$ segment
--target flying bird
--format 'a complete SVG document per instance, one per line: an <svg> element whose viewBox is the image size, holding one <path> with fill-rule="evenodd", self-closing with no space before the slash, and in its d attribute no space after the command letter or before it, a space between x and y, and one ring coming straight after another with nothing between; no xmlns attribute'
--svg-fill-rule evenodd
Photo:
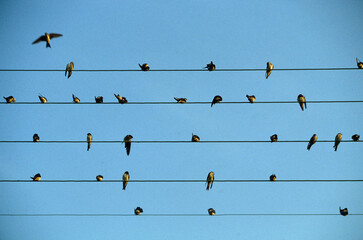
<svg viewBox="0 0 363 240"><path fill-rule="evenodd" d="M142 71L149 71L150 69L149 65L146 63L145 63L141 65L139 63L139 67L140 67Z"/></svg>
<svg viewBox="0 0 363 240"><path fill-rule="evenodd" d="M358 68L363 69L363 62L359 61L358 57L357 59L356 57L357 66Z"/></svg>
<svg viewBox="0 0 363 240"><path fill-rule="evenodd" d="M33 176L35 177L29 177L34 181L40 181L41 180L41 176L40 173L38 173Z"/></svg>
<svg viewBox="0 0 363 240"><path fill-rule="evenodd" d="M103 180L103 176L101 175L97 175L96 178L97 181L102 181Z"/></svg>
<svg viewBox="0 0 363 240"><path fill-rule="evenodd" d="M40 139L38 134L34 134L33 137L33 142L39 142Z"/></svg>
<svg viewBox="0 0 363 240"><path fill-rule="evenodd" d="M267 62L266 72L265 76L267 80L270 75L274 67L274 66L271 62Z"/></svg>
<svg viewBox="0 0 363 240"><path fill-rule="evenodd" d="M348 214L348 209L347 208L341 209L341 207L339 207L340 214L343 216L347 216Z"/></svg>
<svg viewBox="0 0 363 240"><path fill-rule="evenodd" d="M68 77L69 79L72 74L74 68L74 64L75 63L71 62L66 65L65 76L67 76L67 71L68 73Z"/></svg>
<svg viewBox="0 0 363 240"><path fill-rule="evenodd" d="M124 137L124 141L127 155L131 154L130 153L131 147L131 139L133 139L133 136L131 135L127 135Z"/></svg>
<svg viewBox="0 0 363 240"><path fill-rule="evenodd" d="M103 97L101 96L96 97L95 95L95 102L98 103L103 103Z"/></svg>
<svg viewBox="0 0 363 240"><path fill-rule="evenodd" d="M126 98L126 97L121 96L118 94L116 95L115 93L114 95L117 99L120 104L123 104L128 102Z"/></svg>
<svg viewBox="0 0 363 240"><path fill-rule="evenodd" d="M215 214L215 210L213 208L209 208L208 211L209 215L210 215L214 216Z"/></svg>
<svg viewBox="0 0 363 240"><path fill-rule="evenodd" d="M134 210L135 215L141 215L139 214L143 213L143 209L140 207L138 207L135 209Z"/></svg>
<svg viewBox="0 0 363 240"><path fill-rule="evenodd" d="M310 149L314 143L315 144L317 141L317 135L316 134L312 134L314 135L310 138L307 148L307 150L311 150Z"/></svg>
<svg viewBox="0 0 363 240"><path fill-rule="evenodd" d="M79 103L80 101L80 99L73 94L72 93L73 102L75 103Z"/></svg>
<svg viewBox="0 0 363 240"><path fill-rule="evenodd" d="M7 97L3 96L3 97L6 101L8 103L13 103L17 100L12 96L9 96Z"/></svg>
<svg viewBox="0 0 363 240"><path fill-rule="evenodd" d="M352 136L352 140L357 142L358 140L359 142L360 135L356 134Z"/></svg>
<svg viewBox="0 0 363 240"><path fill-rule="evenodd" d="M40 95L38 96L41 103L46 103L47 102L47 98L43 97L45 96Z"/></svg>
<svg viewBox="0 0 363 240"><path fill-rule="evenodd" d="M250 103L254 103L254 102L256 98L254 95L248 96L250 95L246 95L247 98Z"/></svg>
<svg viewBox="0 0 363 240"><path fill-rule="evenodd" d="M198 135L194 135L192 132L192 137L191 141L194 142L199 142L200 141L200 137Z"/></svg>
<svg viewBox="0 0 363 240"><path fill-rule="evenodd" d="M276 175L274 174L272 174L269 179L271 180L269 181L276 181Z"/></svg>
<svg viewBox="0 0 363 240"><path fill-rule="evenodd" d="M93 137L91 133L87 133L87 151L89 151Z"/></svg>
<svg viewBox="0 0 363 240"><path fill-rule="evenodd" d="M218 95L216 95L213 99L211 104L211 108L214 104L219 103L222 101L222 97Z"/></svg>
<svg viewBox="0 0 363 240"><path fill-rule="evenodd" d="M123 189L121 190L125 190L129 180L130 176L128 171L126 171L123 175Z"/></svg>
<svg viewBox="0 0 363 240"><path fill-rule="evenodd" d="M271 144L273 142L277 142L278 141L278 137L277 134L273 134L275 135L270 136Z"/></svg>
<svg viewBox="0 0 363 240"><path fill-rule="evenodd" d="M299 94L297 98L297 100L303 112L304 110L304 105L306 110L307 107L306 104L306 100L304 96L301 94Z"/></svg>
<svg viewBox="0 0 363 240"><path fill-rule="evenodd" d="M212 60L210 63L205 66L207 67L203 67L208 69L208 71L212 71L216 69L215 65Z"/></svg>
<svg viewBox="0 0 363 240"><path fill-rule="evenodd" d="M175 100L179 103L186 103L187 102L187 98L178 98L174 97Z"/></svg>
<svg viewBox="0 0 363 240"><path fill-rule="evenodd" d="M214 172L212 171L210 172L209 173L207 177L207 181L206 179L207 182L207 185L206 190L212 189L214 178Z"/></svg>
<svg viewBox="0 0 363 240"><path fill-rule="evenodd" d="M61 34L53 33L47 34L49 33L44 33L46 34L41 36L32 43L33 44L40 43L38 42L45 41L47 43L46 46L46 48L51 48L50 41L53 38L64 36Z"/></svg>
<svg viewBox="0 0 363 240"><path fill-rule="evenodd" d="M342 134L340 133L338 133L335 138L335 145L333 146L335 149L336 152L338 147L338 146L340 143L342 139Z"/></svg>

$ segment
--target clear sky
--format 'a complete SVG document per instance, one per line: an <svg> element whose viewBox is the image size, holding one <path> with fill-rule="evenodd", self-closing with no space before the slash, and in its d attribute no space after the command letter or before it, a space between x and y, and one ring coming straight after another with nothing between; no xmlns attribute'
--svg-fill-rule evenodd
<svg viewBox="0 0 363 240"><path fill-rule="evenodd" d="M138 69L138 63L148 63L152 69L198 69L213 60L217 68L265 68L267 60L279 68L336 67L356 67L355 57L363 59L363 1L168 1L0 1L0 68L51 69L65 69L66 64L73 60L76 69ZM202 140L267 140L276 132L281 140L308 140L315 132L320 140L332 140L339 131L347 141L354 133L363 134L363 109L361 103L347 104L309 104L303 113L297 104L275 104L195 105L0 105L0 140L32 140L33 133L38 133L41 140L85 140L89 131L95 140L121 140L129 133L137 140L190 140L192 133L198 134ZM107 179L121 179L124 172L129 170L131 179L205 179L209 171L215 171L215 179L267 179L274 172L279 179L363 179L362 143L342 143L335 153L331 143L317 143L307 152L306 143L210 144L134 144L128 157L122 144L93 144L87 153L85 144L1 144L0 148L0 179L26 179L39 172L43 179L93 179L100 173ZM338 213L338 206L348 207L350 213L363 213L362 183L215 183L211 191L206 191L204 183L130 183L123 192L121 183L0 183L0 213L133 213L134 208L141 206L145 213L206 213L211 206L219 213ZM303 93L307 100L362 100L363 84L363 71L274 71L267 81L262 72L74 72L70 79L66 79L63 72L0 72L0 96L13 95L18 102L36 102L40 93L51 102L72 101L72 93L84 101L93 101L95 96L103 96L106 102L116 101L114 93L127 97L128 101L173 101L173 97L186 97L190 101L211 101L216 94L221 95L224 101L246 101L245 94L254 94L258 101L296 100L298 94ZM0 239L20 239L161 239L363 239L362 216L297 216L181 217L0 217ZM51 41L52 48L45 48L45 42L34 45L30 44L46 31L64 35Z"/></svg>

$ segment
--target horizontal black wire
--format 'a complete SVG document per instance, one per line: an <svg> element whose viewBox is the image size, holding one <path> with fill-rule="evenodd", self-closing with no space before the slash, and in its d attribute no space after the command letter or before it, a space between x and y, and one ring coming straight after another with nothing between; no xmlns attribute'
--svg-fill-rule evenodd
<svg viewBox="0 0 363 240"><path fill-rule="evenodd" d="M191 144L208 143L271 143L271 141L269 140L225 140L205 141L193 142L189 140L190 141L182 140L145 140L143 141L132 141L132 143L187 143ZM31 143L35 144L40 143L87 143L87 141L85 140L58 140L40 141L35 143L35 142L27 140L0 140L0 143ZM307 143L310 141L308 140L279 140L278 142L274 142L274 144L279 143ZM118 140L95 140L91 142L93 143L124 143L124 141ZM317 142L333 143L336 141L332 140L318 140ZM357 141L349 140L341 140L341 142L363 142L362 140Z"/></svg>

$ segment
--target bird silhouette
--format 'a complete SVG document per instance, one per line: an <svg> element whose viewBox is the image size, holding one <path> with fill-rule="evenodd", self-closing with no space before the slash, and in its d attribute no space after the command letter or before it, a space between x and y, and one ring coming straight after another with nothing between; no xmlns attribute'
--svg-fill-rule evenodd
<svg viewBox="0 0 363 240"><path fill-rule="evenodd" d="M34 181L40 181L41 180L41 176L40 173L38 173L33 176L35 177L29 177Z"/></svg>
<svg viewBox="0 0 363 240"><path fill-rule="evenodd" d="M97 181L102 181L103 180L103 176L101 175L97 175L96 178Z"/></svg>
<svg viewBox="0 0 363 240"><path fill-rule="evenodd" d="M348 214L348 209L347 208L341 209L341 207L339 207L340 214L343 216L347 216Z"/></svg>
<svg viewBox="0 0 363 240"><path fill-rule="evenodd" d="M142 71L149 71L150 69L149 65L146 63L145 63L141 65L139 63L139 67L140 67Z"/></svg>
<svg viewBox="0 0 363 240"><path fill-rule="evenodd" d="M74 64L75 63L71 62L66 65L65 76L67 76L67 71L68 73L68 77L69 79L72 74L74 68Z"/></svg>
<svg viewBox="0 0 363 240"><path fill-rule="evenodd" d="M213 62L212 60L210 63L205 66L207 67L203 67L208 69L208 71L212 71L216 69L216 67L214 63Z"/></svg>
<svg viewBox="0 0 363 240"><path fill-rule="evenodd" d="M198 135L194 135L192 132L192 137L191 141L194 142L199 142L200 141L200 137Z"/></svg>
<svg viewBox="0 0 363 240"><path fill-rule="evenodd" d="M213 171L209 172L209 173L207 177L207 181L206 179L207 182L207 185L206 190L212 189L213 184L214 180L214 172Z"/></svg>
<svg viewBox="0 0 363 240"><path fill-rule="evenodd" d="M124 137L124 141L127 155L131 154L130 153L131 147L131 139L133 139L133 136L131 135L127 135Z"/></svg>
<svg viewBox="0 0 363 240"><path fill-rule="evenodd" d="M38 42L45 41L47 43L46 46L46 48L51 48L50 41L53 38L64 36L62 34L54 33L49 33L51 34L46 33L45 34L41 36L32 43L33 44L40 43Z"/></svg>
<svg viewBox="0 0 363 240"><path fill-rule="evenodd" d="M297 100L303 112L304 110L304 105L306 110L307 107L306 104L306 100L304 96L301 94L299 94L297 98Z"/></svg>
<svg viewBox="0 0 363 240"><path fill-rule="evenodd" d="M256 98L254 95L248 96L250 95L246 95L247 98L250 103L254 103L254 102Z"/></svg>
<svg viewBox="0 0 363 240"><path fill-rule="evenodd" d="M123 189L121 190L125 190L129 180L130 176L128 171L126 171L123 175Z"/></svg>
<svg viewBox="0 0 363 240"><path fill-rule="evenodd" d="M179 103L186 103L187 102L187 98L178 98L174 97L175 100Z"/></svg>
<svg viewBox="0 0 363 240"><path fill-rule="evenodd" d="M360 135L356 134L352 136L352 140L357 142L358 140L359 142Z"/></svg>
<svg viewBox="0 0 363 240"><path fill-rule="evenodd" d="M317 139L317 135L316 134L312 134L314 135L310 138L307 148L307 150L311 150L309 149L313 146L312 145L316 143Z"/></svg>
<svg viewBox="0 0 363 240"><path fill-rule="evenodd" d="M338 133L335 138L335 145L332 147L336 149L334 150L337 151L338 146L340 143L342 139L342 134L340 133Z"/></svg>
<svg viewBox="0 0 363 240"><path fill-rule="evenodd" d="M91 133L87 133L87 151L89 151L93 137Z"/></svg>
<svg viewBox="0 0 363 240"><path fill-rule="evenodd" d="M33 137L33 142L39 142L40 139L38 134L34 134Z"/></svg>
<svg viewBox="0 0 363 240"><path fill-rule="evenodd" d="M126 97L121 96L118 94L116 95L115 93L114 95L120 104L123 104L128 102L126 98Z"/></svg>
<svg viewBox="0 0 363 240"><path fill-rule="evenodd" d="M80 99L73 94L72 93L73 102L75 103L79 103L80 101Z"/></svg>
<svg viewBox="0 0 363 240"><path fill-rule="evenodd" d="M265 76L267 80L270 75L274 67L274 66L271 62L267 62L266 71Z"/></svg>
<svg viewBox="0 0 363 240"><path fill-rule="evenodd" d="M139 214L143 213L143 209L140 207L138 207L135 209L134 210L135 215L141 215Z"/></svg>
<svg viewBox="0 0 363 240"><path fill-rule="evenodd" d="M45 96L40 95L38 96L41 103L46 103L47 102L47 98L43 97Z"/></svg>
<svg viewBox="0 0 363 240"><path fill-rule="evenodd" d="M13 103L17 100L12 96L9 96L7 97L3 96L3 97L6 101L6 103Z"/></svg>
<svg viewBox="0 0 363 240"><path fill-rule="evenodd" d="M103 103L103 97L101 96L96 97L95 95L95 102L98 103Z"/></svg>
<svg viewBox="0 0 363 240"><path fill-rule="evenodd" d="M357 66L359 69L363 69L363 62L359 61L358 57L357 59L356 57Z"/></svg>
<svg viewBox="0 0 363 240"><path fill-rule="evenodd" d="M213 208L209 208L208 211L209 215L210 215L214 216L215 214L215 210Z"/></svg>
<svg viewBox="0 0 363 240"><path fill-rule="evenodd" d="M216 95L213 99L211 104L211 108L214 104L219 103L222 101L222 97L218 95Z"/></svg>
<svg viewBox="0 0 363 240"><path fill-rule="evenodd" d="M277 142L278 140L278 136L279 135L275 134L271 136L270 135L271 144L273 142Z"/></svg>
<svg viewBox="0 0 363 240"><path fill-rule="evenodd" d="M269 181L276 181L276 175L274 174L272 174L269 179L271 180Z"/></svg>

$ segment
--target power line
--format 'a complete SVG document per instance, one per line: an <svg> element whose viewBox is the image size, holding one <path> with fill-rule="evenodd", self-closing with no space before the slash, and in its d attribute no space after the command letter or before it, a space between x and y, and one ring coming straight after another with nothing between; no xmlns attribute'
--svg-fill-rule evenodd
<svg viewBox="0 0 363 240"><path fill-rule="evenodd" d="M169 144L180 143L196 144L205 143L271 143L271 140L219 140L203 141L195 142L183 140L147 140L139 141L135 140L137 141L132 141L132 143L149 144L157 143L158 144L171 143ZM42 143L56 143L62 144L73 143L71 144L78 143L87 143L87 140L54 140L40 141L35 143L29 140L1 140L0 143L31 143L35 144ZM280 143L308 143L310 140L279 140L273 144ZM124 141L118 140L93 140L92 143L124 143ZM316 142L334 143L334 140L319 140ZM349 140L341 140L341 142L363 142L362 140L357 141Z"/></svg>

